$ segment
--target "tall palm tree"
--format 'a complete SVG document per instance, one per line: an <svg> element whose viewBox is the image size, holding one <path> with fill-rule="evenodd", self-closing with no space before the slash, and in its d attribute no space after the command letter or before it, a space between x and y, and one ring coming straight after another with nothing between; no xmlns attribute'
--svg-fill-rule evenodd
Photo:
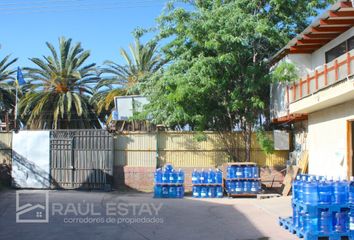
<svg viewBox="0 0 354 240"><path fill-rule="evenodd" d="M53 45L47 42L46 44L52 54L49 56L43 56L43 59L35 58L29 59L37 66L32 68L24 68L27 72L26 76L29 80L28 85L28 91L21 99L19 106L19 110L26 123L27 128L34 129L67 129L96 128L100 127L97 117L92 107L89 102L89 99L92 95L92 85L99 81L94 63L83 65L90 56L90 52L83 50L80 43L72 44L72 39L67 39L63 37L59 39L59 46L58 53Z"/></svg>
<svg viewBox="0 0 354 240"><path fill-rule="evenodd" d="M15 101L15 90L14 92L15 82L14 73L17 71L13 69L9 69L17 60L17 58L13 59L10 59L10 55L6 55L0 62L0 110L1 112L6 111L10 111L8 110L14 109Z"/></svg>
<svg viewBox="0 0 354 240"><path fill-rule="evenodd" d="M157 42L149 42L145 44L141 43L137 36L134 43L129 45L130 54L123 48L119 51L125 61L126 65L121 65L111 61L105 61L105 67L100 72L110 77L102 77L99 83L96 87L96 92L92 100L97 104L97 111L99 114L104 110L108 111L113 107L114 103L113 101L115 96L118 96L132 94L139 94L138 84L147 79L152 74L160 69L163 65L165 63L161 56L157 51Z"/></svg>

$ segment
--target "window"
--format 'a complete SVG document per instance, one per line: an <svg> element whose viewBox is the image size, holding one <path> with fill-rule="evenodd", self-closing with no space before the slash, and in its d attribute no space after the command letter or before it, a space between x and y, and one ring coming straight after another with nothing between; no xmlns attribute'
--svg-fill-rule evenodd
<svg viewBox="0 0 354 240"><path fill-rule="evenodd" d="M344 42L339 45L335 47L327 52L326 53L326 63L330 62L337 58L345 53L347 49L346 44L346 42Z"/></svg>
<svg viewBox="0 0 354 240"><path fill-rule="evenodd" d="M347 43L348 41L348 51L353 50L354 48L354 37L353 36L352 38L348 39Z"/></svg>
<svg viewBox="0 0 354 240"><path fill-rule="evenodd" d="M347 40L335 47L328 51L325 55L326 59L326 63L330 62L349 51L353 49L354 49L354 37L351 38Z"/></svg>

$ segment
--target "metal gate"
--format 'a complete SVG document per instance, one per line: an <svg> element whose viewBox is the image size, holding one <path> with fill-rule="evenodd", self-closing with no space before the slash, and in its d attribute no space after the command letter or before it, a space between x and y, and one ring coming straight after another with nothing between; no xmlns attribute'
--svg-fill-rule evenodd
<svg viewBox="0 0 354 240"><path fill-rule="evenodd" d="M52 188L63 189L106 189L112 185L113 179L113 138L106 130L53 130L50 134L50 156L51 184Z"/></svg>

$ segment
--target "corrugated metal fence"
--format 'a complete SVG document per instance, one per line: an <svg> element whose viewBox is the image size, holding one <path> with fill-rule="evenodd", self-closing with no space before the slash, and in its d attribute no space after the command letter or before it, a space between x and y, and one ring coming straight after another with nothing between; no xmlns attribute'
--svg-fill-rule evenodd
<svg viewBox="0 0 354 240"><path fill-rule="evenodd" d="M212 167L219 166L228 161L228 157L225 146L216 132L205 133L206 137L206 141L195 141L195 133L187 132L170 132L148 133L142 133L126 132L115 137L115 162L115 166L148 167L162 166L167 162L171 163L176 167ZM260 148L256 140L255 134L252 138L251 160L261 166L268 166L272 167L277 166L284 166L288 157L288 151L276 151L272 154L266 155ZM241 133L233 133L229 137L237 138L238 146L235 150L242 154L244 150Z"/></svg>

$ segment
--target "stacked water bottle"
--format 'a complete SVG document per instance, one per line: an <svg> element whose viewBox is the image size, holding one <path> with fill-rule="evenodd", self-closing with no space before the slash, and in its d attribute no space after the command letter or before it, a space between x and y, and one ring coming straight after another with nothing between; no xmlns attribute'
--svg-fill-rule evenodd
<svg viewBox="0 0 354 240"><path fill-rule="evenodd" d="M166 164L164 168L165 169L158 168L155 173L155 178L154 197L157 198L183 198L184 196L184 173L180 168L177 172L171 164Z"/></svg>
<svg viewBox="0 0 354 240"><path fill-rule="evenodd" d="M218 169L215 170L209 169L209 171L204 171L204 169L198 172L195 168L192 174L192 181L193 187L192 191L193 197L200 198L219 198L223 197L222 178L222 171Z"/></svg>
<svg viewBox="0 0 354 240"><path fill-rule="evenodd" d="M308 239L320 237L344 237L348 237L354 233L354 181L349 182L338 178L328 178L321 176L301 175L296 177L293 184L293 197L292 201L293 209L293 216L292 221L294 229L297 233Z"/></svg>
<svg viewBox="0 0 354 240"><path fill-rule="evenodd" d="M246 164L248 163L234 163L229 165L227 168L227 177L225 183L226 191L230 197L231 195L244 194L258 194L261 188L261 184L259 176L259 170L257 165L252 163Z"/></svg>

